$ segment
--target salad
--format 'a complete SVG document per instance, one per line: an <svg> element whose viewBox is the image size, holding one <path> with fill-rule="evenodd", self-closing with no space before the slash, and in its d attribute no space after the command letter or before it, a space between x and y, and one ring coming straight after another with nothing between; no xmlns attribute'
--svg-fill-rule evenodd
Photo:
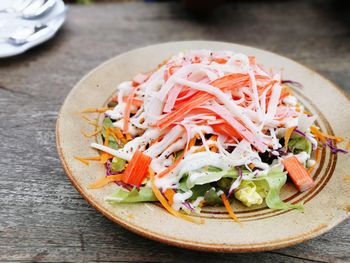
<svg viewBox="0 0 350 263"><path fill-rule="evenodd" d="M91 185L91 189L99 188L111 183L116 183L116 190L112 195L105 197L106 202L113 204L124 203L151 202L159 201L170 213L189 221L199 223L204 222L189 215L192 213L199 213L203 206L223 205L234 220L239 222L230 203L236 200L248 207L265 204L272 209L294 209L303 210L303 203L291 204L280 199L280 190L290 179L299 191L306 191L314 186L312 172L319 161L322 147L329 147L333 154L348 152L335 146L344 139L323 133L315 123L317 116L309 113L293 94L292 88L300 88L301 84L291 81L283 81L279 71L268 69L257 62L255 57L229 51L191 50L176 55L161 64L153 71L136 75L133 79L119 84L114 95L104 109L84 109L82 115L89 123L96 126L96 131L90 134L83 133L86 137L102 136L102 143L91 143L91 146L101 153L96 157L74 157L87 165L92 161L98 161L106 166L106 176ZM104 113L103 123L101 127L89 118L87 113Z"/></svg>

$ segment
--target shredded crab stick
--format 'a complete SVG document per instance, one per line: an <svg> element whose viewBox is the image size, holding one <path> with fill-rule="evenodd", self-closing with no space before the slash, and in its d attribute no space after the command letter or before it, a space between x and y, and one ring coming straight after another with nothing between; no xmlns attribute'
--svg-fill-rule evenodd
<svg viewBox="0 0 350 263"><path fill-rule="evenodd" d="M137 150L134 154L127 167L124 173L122 178L123 182L132 185L137 186L139 187L146 176L147 175L148 169L152 160L152 158Z"/></svg>
<svg viewBox="0 0 350 263"><path fill-rule="evenodd" d="M289 176L298 189L298 190L302 192L307 190L315 185L314 181L305 168L294 155L283 160L282 162L289 175Z"/></svg>
<svg viewBox="0 0 350 263"><path fill-rule="evenodd" d="M88 166L90 161L97 161L105 165L107 176L94 183L91 188L102 187L111 182L116 182L127 190L139 191L139 195L133 195L132 203L138 198L143 201L158 200L169 213L191 222L201 223L202 221L184 214L180 210L193 213L200 211L201 206L211 204L212 197L223 204L231 218L239 222L230 205L234 197L247 206L261 203L265 197L254 191L255 179L270 181L277 179L275 184L269 183L266 191L273 191L273 186L282 188L285 176L283 166L299 191L304 191L315 185L309 174L320 160L321 148L327 146L334 154L347 152L335 146L344 139L323 133L314 123L318 117L305 111L303 106L294 95L292 81L282 81L281 71L266 68L253 57L230 51L193 50L180 53L163 62L154 70L144 74L138 74L131 80L120 83L117 90L108 105L114 107L90 108L81 111L85 114L104 113L102 128L96 121L82 114L84 120L97 127L96 132L84 135L89 138L100 134L103 138L103 144L92 142L90 146L100 151L100 156L90 158L74 157ZM285 209L289 206L285 202L282 207L280 202L270 202L269 207L273 209ZM224 174L241 171L239 178L233 178ZM199 197L197 186L208 190ZM268 180L272 173L277 177ZM226 183L232 189L228 192ZM317 160L312 160L310 156L315 156Z"/></svg>

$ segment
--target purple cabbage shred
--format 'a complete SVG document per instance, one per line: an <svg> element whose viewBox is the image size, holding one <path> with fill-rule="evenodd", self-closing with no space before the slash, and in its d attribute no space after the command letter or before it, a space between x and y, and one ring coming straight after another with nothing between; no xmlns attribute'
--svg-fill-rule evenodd
<svg viewBox="0 0 350 263"><path fill-rule="evenodd" d="M343 153L345 154L349 152L343 149L338 148L334 145L332 140L331 139L327 139L327 143L326 143L329 147L332 153L336 154L339 153Z"/></svg>

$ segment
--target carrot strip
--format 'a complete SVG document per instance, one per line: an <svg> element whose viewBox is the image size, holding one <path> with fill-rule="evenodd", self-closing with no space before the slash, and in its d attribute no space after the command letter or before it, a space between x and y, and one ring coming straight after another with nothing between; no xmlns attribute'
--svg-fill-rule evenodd
<svg viewBox="0 0 350 263"><path fill-rule="evenodd" d="M130 93L127 99L124 113L124 117L123 122L124 120L123 126L123 130L125 134L128 133L129 123L130 118L130 114L132 103L134 98L134 94L135 94L137 88L135 87L134 86Z"/></svg>
<svg viewBox="0 0 350 263"><path fill-rule="evenodd" d="M284 136L285 143L284 147L287 148L288 146L289 141L291 136L293 132L296 127L297 126L295 126L291 127L287 128L287 129Z"/></svg>
<svg viewBox="0 0 350 263"><path fill-rule="evenodd" d="M86 116L82 114L80 115L86 122L87 120L87 123L96 127L100 127L97 123L97 122L92 120Z"/></svg>
<svg viewBox="0 0 350 263"><path fill-rule="evenodd" d="M111 109L112 109L114 108L105 107L103 108L88 108L81 111L81 113L101 113Z"/></svg>
<svg viewBox="0 0 350 263"><path fill-rule="evenodd" d="M314 126L311 126L310 129L313 134L321 140L321 142L326 143L327 139L326 141L327 137L329 139L336 140L336 142L340 142L344 141L344 138L340 137L338 137L326 134L322 132Z"/></svg>
<svg viewBox="0 0 350 263"><path fill-rule="evenodd" d="M90 157L82 158L85 160L96 161L100 161L101 157L102 156L93 156L95 157Z"/></svg>
<svg viewBox="0 0 350 263"><path fill-rule="evenodd" d="M100 126L95 132L89 133L90 134L83 132L85 131L81 131L81 132L85 137L90 138L95 136L102 131L102 129Z"/></svg>
<svg viewBox="0 0 350 263"><path fill-rule="evenodd" d="M102 178L98 180L94 183L90 184L89 187L91 189L97 189L102 187L106 185L111 182L120 181L122 177L122 174L116 174L118 175L113 175L105 177Z"/></svg>
<svg viewBox="0 0 350 263"><path fill-rule="evenodd" d="M193 218L187 215L181 213L172 208L167 201L155 184L154 173L152 170L153 169L149 169L149 173L151 182L151 186L154 193L158 200L169 213L177 217L181 218L185 220L193 223L202 224L204 223L204 219L200 218L200 219Z"/></svg>
<svg viewBox="0 0 350 263"><path fill-rule="evenodd" d="M225 194L223 193L221 196L222 201L227 211L231 218L237 222L237 223L241 224L241 223L233 211L233 210Z"/></svg>
<svg viewBox="0 0 350 263"><path fill-rule="evenodd" d="M166 189L166 192L165 190L164 195L168 201L171 206L173 203L173 198L175 194L174 190L169 188L170 189Z"/></svg>
<svg viewBox="0 0 350 263"><path fill-rule="evenodd" d="M316 150L316 158L315 162L316 160L315 164L308 168L307 172L310 174L311 174L317 164L318 163L319 163L321 156L321 150L322 149L318 148Z"/></svg>
<svg viewBox="0 0 350 263"><path fill-rule="evenodd" d="M105 164L109 159L113 158L113 155L103 152L101 155L100 163Z"/></svg>
<svg viewBox="0 0 350 263"><path fill-rule="evenodd" d="M74 156L74 160L75 159L81 162L86 165L89 165L89 162L83 158L82 157Z"/></svg>
<svg viewBox="0 0 350 263"><path fill-rule="evenodd" d="M104 144L102 145L107 146L109 145L109 140L110 130L108 129L106 129L105 134L104 140Z"/></svg>
<svg viewBox="0 0 350 263"><path fill-rule="evenodd" d="M298 189L298 190L302 192L314 186L315 185L314 181L305 168L294 155L283 160L282 162L285 167L287 171L289 176Z"/></svg>
<svg viewBox="0 0 350 263"><path fill-rule="evenodd" d="M348 150L350 150L350 138L345 148Z"/></svg>

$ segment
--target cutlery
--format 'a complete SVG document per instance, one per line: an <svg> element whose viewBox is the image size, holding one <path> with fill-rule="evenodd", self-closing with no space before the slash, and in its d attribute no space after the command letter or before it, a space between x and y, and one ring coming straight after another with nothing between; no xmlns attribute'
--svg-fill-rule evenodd
<svg viewBox="0 0 350 263"><path fill-rule="evenodd" d="M19 46L35 40L39 38L47 33L47 31L51 30L49 27L49 23L54 20L61 16L65 13L68 8L66 7L63 11L50 18L48 21L41 22L33 26L28 26L22 27L17 30L7 38L5 38L5 42L7 42L13 45Z"/></svg>
<svg viewBox="0 0 350 263"><path fill-rule="evenodd" d="M21 17L25 19L34 19L41 16L46 13L54 7L56 3L56 0L17 0L12 6L2 10L0 10L0 13L17 13L19 17Z"/></svg>

